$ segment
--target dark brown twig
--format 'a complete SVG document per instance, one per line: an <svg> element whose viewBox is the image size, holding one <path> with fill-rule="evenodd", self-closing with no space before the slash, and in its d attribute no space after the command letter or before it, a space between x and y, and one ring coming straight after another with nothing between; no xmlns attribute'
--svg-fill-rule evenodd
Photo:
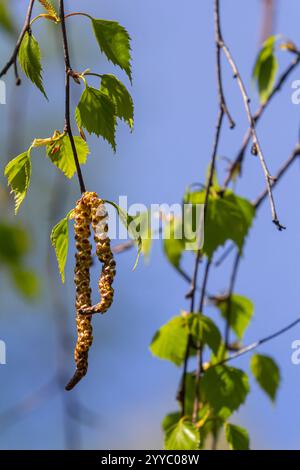
<svg viewBox="0 0 300 470"><path fill-rule="evenodd" d="M17 58L20 47L26 32L30 30L30 24L32 13L33 8L35 0L30 0L25 20L24 25L20 34L13 52L10 58L6 64L0 72L0 78L2 78L8 71L11 67L12 66L14 66L15 75L16 79L16 84L20 86L20 79L18 74L17 63Z"/></svg>
<svg viewBox="0 0 300 470"><path fill-rule="evenodd" d="M66 26L65 21L64 0L60 0L60 17L62 30L63 42L66 80L65 81L65 130L69 137L76 168L81 193L84 193L86 190L85 185L82 174L75 143L72 131L70 113L70 78L73 72L71 67Z"/></svg>

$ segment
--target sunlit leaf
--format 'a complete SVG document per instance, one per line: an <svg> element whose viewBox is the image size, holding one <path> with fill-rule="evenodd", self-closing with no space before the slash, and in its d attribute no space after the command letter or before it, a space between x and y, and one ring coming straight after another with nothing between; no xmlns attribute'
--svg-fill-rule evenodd
<svg viewBox="0 0 300 470"><path fill-rule="evenodd" d="M165 450L195 450L199 449L200 439L199 430L194 426L192 422L184 418L183 417L180 421L166 431L164 445Z"/></svg>
<svg viewBox="0 0 300 470"><path fill-rule="evenodd" d="M124 70L127 74L131 81L131 67L130 38L128 33L125 28L118 23L117 22L91 18L93 28L96 38L101 50L111 62Z"/></svg>
<svg viewBox="0 0 300 470"><path fill-rule="evenodd" d="M72 211L67 214L67 216L57 223L52 230L50 237L51 243L55 250L57 260L60 274L63 284L65 280L65 267L68 253L69 231L68 225L68 221L72 213Z"/></svg>
<svg viewBox="0 0 300 470"><path fill-rule="evenodd" d="M150 348L153 355L161 359L169 360L178 366L180 366L184 360L187 344L189 331L187 318L184 316L176 316L170 320L167 324L163 325L156 333L151 343Z"/></svg>
<svg viewBox="0 0 300 470"><path fill-rule="evenodd" d="M30 149L12 160L7 164L4 173L8 180L8 184L11 188L11 192L14 194L15 202L15 213L17 214L21 204L25 198L29 187L31 174L31 168Z"/></svg>
<svg viewBox="0 0 300 470"><path fill-rule="evenodd" d="M44 95L47 98L43 85L42 78L42 73L41 56L39 44L31 33L26 32L21 44L18 55L19 62L23 71L26 75L40 90Z"/></svg>
<svg viewBox="0 0 300 470"><path fill-rule="evenodd" d="M116 109L115 105L107 95L92 87L87 86L84 91L81 97L75 112L76 121L79 128L84 127L90 134L94 133L98 136L101 136L110 143L114 151L116 150L115 134L116 124Z"/></svg>
<svg viewBox="0 0 300 470"><path fill-rule="evenodd" d="M53 142L47 145L46 151L48 156L55 165L64 173L67 178L72 178L76 171L76 167L70 139L68 135L63 135L60 139ZM90 153L88 145L81 137L75 135L74 140L76 149L79 163L82 165L86 163L87 157Z"/></svg>
<svg viewBox="0 0 300 470"><path fill-rule="evenodd" d="M254 306L252 302L247 298L243 296L235 294L232 294L229 304L228 302L228 297L220 298L216 298L214 302L217 307L220 311L222 316L226 321L228 320L231 327L236 334L239 339L242 339L247 328L250 322L253 315ZM230 308L228 312L228 304Z"/></svg>

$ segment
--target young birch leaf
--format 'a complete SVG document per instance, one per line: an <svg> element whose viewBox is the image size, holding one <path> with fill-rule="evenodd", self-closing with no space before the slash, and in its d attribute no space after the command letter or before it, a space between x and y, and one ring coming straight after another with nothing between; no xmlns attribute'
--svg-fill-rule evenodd
<svg viewBox="0 0 300 470"><path fill-rule="evenodd" d="M224 365L220 365L211 368L206 371L201 382L201 392L203 401L207 401L214 412L227 418L245 402L249 389L248 377L242 370Z"/></svg>
<svg viewBox="0 0 300 470"><path fill-rule="evenodd" d="M48 99L43 86L42 77L42 73L41 56L39 44L31 33L26 32L21 44L18 55L19 62L22 69L26 75L39 89L44 95L46 99Z"/></svg>
<svg viewBox="0 0 300 470"><path fill-rule="evenodd" d="M136 221L136 217L132 216L129 214L117 204L111 201L105 200L105 202L111 205L115 208L122 223L126 228L129 235L135 242L137 244L138 252L136 260L133 269L134 271L137 266L142 249L142 240L140 232L139 222Z"/></svg>
<svg viewBox="0 0 300 470"><path fill-rule="evenodd" d="M153 355L161 359L168 360L179 366L183 363L185 356L189 332L188 327L187 318L183 316L176 316L170 320L167 324L163 325L156 333L150 345L150 350Z"/></svg>
<svg viewBox="0 0 300 470"><path fill-rule="evenodd" d="M164 432L167 432L168 430L176 425L180 419L180 413L178 412L174 412L167 414L164 418L162 422L162 428Z"/></svg>
<svg viewBox="0 0 300 470"><path fill-rule="evenodd" d="M214 354L218 353L221 343L222 338L219 330L211 319L198 313L190 314L188 318L189 322L189 326L190 332L193 338L195 343L199 342L208 346L212 350Z"/></svg>
<svg viewBox="0 0 300 470"><path fill-rule="evenodd" d="M50 0L39 0L39 1L43 6L48 13L47 17L58 23L60 20L60 19L55 9Z"/></svg>
<svg viewBox="0 0 300 470"><path fill-rule="evenodd" d="M101 86L100 91L111 99L115 105L116 111L116 116L125 121L129 126L131 130L133 128L134 118L134 106L132 98L124 84L113 75L112 74L108 74L102 76Z"/></svg>
<svg viewBox="0 0 300 470"><path fill-rule="evenodd" d="M76 167L73 153L71 145L69 135L63 135L59 140L55 140L54 142L47 145L46 150L47 155L56 166L64 173L67 178L72 178L76 171ZM81 137L75 135L74 140L76 149L79 163L82 165L86 163L87 157L90 153L88 145Z"/></svg>
<svg viewBox="0 0 300 470"><path fill-rule="evenodd" d="M204 227L204 241L203 252L210 258L216 249L220 246L224 245L227 240L231 239L241 251L246 237L252 224L253 219L255 214L255 210L250 202L229 190L219 193L212 188L212 193L209 198L207 208ZM190 192L185 195L185 202L191 204L203 204L205 199L205 191L196 192Z"/></svg>
<svg viewBox="0 0 300 470"><path fill-rule="evenodd" d="M230 302L230 309L227 313L228 305L228 298L225 297L220 299L216 298L215 303L216 307L219 309L222 316L227 321L227 314L229 317L229 323L231 327L236 334L239 339L242 339L247 328L250 322L253 315L254 307L252 302L246 297L235 294L232 294Z"/></svg>
<svg viewBox="0 0 300 470"><path fill-rule="evenodd" d="M273 401L275 401L280 381L280 372L279 368L275 362L272 358L267 356L258 354L254 354L251 359L250 365L251 371L260 386L270 398Z"/></svg>
<svg viewBox="0 0 300 470"><path fill-rule="evenodd" d="M247 430L239 426L228 423L226 423L225 426L225 433L226 439L229 444L231 450L241 451L244 450L249 450L249 436Z"/></svg>
<svg viewBox="0 0 300 470"><path fill-rule="evenodd" d="M257 57L253 72L253 77L257 83L260 99L262 103L266 102L273 88L278 68L278 62L274 53L274 47L276 39L276 36L270 36L265 42Z"/></svg>
<svg viewBox="0 0 300 470"><path fill-rule="evenodd" d="M117 22L91 18L93 28L96 38L101 50L112 63L118 66L126 72L131 82L132 81L131 70L130 37L126 29Z"/></svg>
<svg viewBox="0 0 300 470"><path fill-rule="evenodd" d="M31 174L31 167L30 150L21 154L17 157L10 161L6 166L4 173L7 178L9 187L11 185L11 191L14 195L15 201L15 213L16 215L21 204L25 198L29 187Z"/></svg>
<svg viewBox="0 0 300 470"><path fill-rule="evenodd" d="M166 431L164 445L165 450L198 450L200 445L200 438L199 431L192 422L187 420L186 418L182 418L178 423L171 427Z"/></svg>
<svg viewBox="0 0 300 470"><path fill-rule="evenodd" d="M61 277L63 284L65 281L65 268L68 252L68 238L69 236L68 221L72 212L72 210L67 216L57 223L53 228L50 237L51 243L55 250L56 256Z"/></svg>
<svg viewBox="0 0 300 470"><path fill-rule="evenodd" d="M82 95L75 112L76 121L79 128L84 127L90 134L94 133L98 136L101 136L110 143L114 151L116 150L115 134L116 124L116 110L115 105L110 98L100 91L92 87L87 86Z"/></svg>

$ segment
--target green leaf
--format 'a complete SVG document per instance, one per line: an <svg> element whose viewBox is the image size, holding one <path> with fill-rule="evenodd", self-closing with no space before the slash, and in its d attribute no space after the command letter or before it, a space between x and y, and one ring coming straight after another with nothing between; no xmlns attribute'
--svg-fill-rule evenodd
<svg viewBox="0 0 300 470"><path fill-rule="evenodd" d="M183 312L182 315L174 317L157 331L151 343L150 348L153 355L161 359L169 360L179 366L184 362L189 335L191 335L195 344L199 342L203 345L207 345L216 353L219 349L221 342L221 336L218 329L211 319L197 313L189 313ZM191 355L195 352L191 350Z"/></svg>
<svg viewBox="0 0 300 470"><path fill-rule="evenodd" d="M260 99L262 103L265 103L273 89L278 68L278 62L274 53L274 47L277 36L270 36L265 42L257 57L253 72L253 77L257 83Z"/></svg>
<svg viewBox="0 0 300 470"><path fill-rule="evenodd" d="M215 303L216 307L220 310L222 316L226 321L228 315L229 319L229 323L231 327L236 334L239 339L242 339L247 328L253 315L254 307L252 302L248 298L236 294L232 294L230 302L230 309L227 313L228 303L228 297L220 298L216 298Z"/></svg>
<svg viewBox="0 0 300 470"><path fill-rule="evenodd" d="M136 220L136 217L129 214L117 204L109 200L105 200L105 202L111 205L115 208L122 223L126 228L129 235L135 242L137 244L138 252L136 260L133 269L134 270L137 266L142 249L142 239L140 233L140 229L139 224Z"/></svg>
<svg viewBox="0 0 300 470"><path fill-rule="evenodd" d="M151 343L150 348L153 355L161 359L168 360L179 366L183 363L185 355L189 333L187 317L185 316L176 316L170 320L167 324L163 325L156 333Z"/></svg>
<svg viewBox="0 0 300 470"><path fill-rule="evenodd" d="M275 401L278 389L280 382L280 370L275 361L271 357L263 355L258 354L254 354L251 359L250 365L251 371L255 378L258 383L272 401Z"/></svg>
<svg viewBox="0 0 300 470"><path fill-rule="evenodd" d="M9 186L11 186L11 192L14 193L15 203L15 213L16 215L21 204L25 198L29 187L31 174L31 167L30 150L21 154L17 157L10 161L6 166L4 173L7 178Z"/></svg>
<svg viewBox="0 0 300 470"><path fill-rule="evenodd" d="M134 121L134 106L132 98L124 84L113 75L109 74L107 75L103 75L102 78L100 91L107 96L112 100L115 106L116 116L124 120L132 130Z"/></svg>
<svg viewBox="0 0 300 470"><path fill-rule="evenodd" d="M114 151L116 150L115 134L116 124L116 109L115 105L110 98L100 91L92 87L87 86L81 97L75 112L76 121L79 128L84 127L90 134L94 133L98 136L101 136L110 143Z"/></svg>
<svg viewBox="0 0 300 470"><path fill-rule="evenodd" d="M8 1L6 0L0 0L0 26L7 32L11 34L15 33L15 27L8 6Z"/></svg>
<svg viewBox="0 0 300 470"><path fill-rule="evenodd" d="M63 284L65 281L65 268L68 252L68 239L69 235L68 222L72 212L71 210L67 215L67 216L57 223L52 230L50 237L51 243L55 250L56 256L61 277Z"/></svg>
<svg viewBox="0 0 300 470"><path fill-rule="evenodd" d="M180 413L178 412L172 412L174 413L170 413L165 416L162 422L162 428L165 433L167 431L175 425L177 424L180 419Z"/></svg>
<svg viewBox="0 0 300 470"><path fill-rule="evenodd" d="M186 418L182 418L179 422L172 427L168 429L165 435L165 439L164 446L165 450L199 450L200 440L199 430L194 426L192 422L188 421Z"/></svg>
<svg viewBox="0 0 300 470"><path fill-rule="evenodd" d="M39 280L36 274L32 270L24 269L20 267L14 269L11 271L13 282L16 288L23 296L29 300L35 299L39 292Z"/></svg>
<svg viewBox="0 0 300 470"><path fill-rule="evenodd" d="M179 218L173 217L169 222L165 224L164 231L164 252L166 256L170 262L176 269L180 268L180 264L181 258L185 248L185 241L183 237L183 229L182 220Z"/></svg>
<svg viewBox="0 0 300 470"><path fill-rule="evenodd" d="M26 75L39 89L44 95L48 99L43 86L42 78L42 74L41 55L39 45L33 35L26 32L21 44L18 55L19 62L22 69Z"/></svg>
<svg viewBox="0 0 300 470"><path fill-rule="evenodd" d="M216 190L212 187L207 206L204 228L204 241L203 252L210 258L216 249L220 246L224 245L227 240L232 240L241 252L246 237L251 226L255 214L255 210L252 204L245 199L236 195L228 189L224 192ZM205 191L187 192L185 198L185 203L196 204L203 204L205 200Z"/></svg>
<svg viewBox="0 0 300 470"><path fill-rule="evenodd" d="M199 342L203 345L207 345L212 350L214 354L218 353L222 340L221 335L219 330L212 320L207 317L197 313L189 315L190 329L191 333L195 343Z"/></svg>
<svg viewBox="0 0 300 470"><path fill-rule="evenodd" d="M112 63L118 66L126 72L131 82L132 81L131 72L131 66L130 62L131 60L130 37L126 29L117 22L91 18L94 31L96 38L101 50Z"/></svg>
<svg viewBox="0 0 300 470"><path fill-rule="evenodd" d="M239 426L228 423L226 423L225 426L225 433L226 439L229 444L231 450L235 450L240 451L245 450L249 450L249 436L247 430Z"/></svg>
<svg viewBox="0 0 300 470"><path fill-rule="evenodd" d="M63 135L61 139L57 140L50 144L46 146L46 151L47 155L56 166L64 173L67 178L72 178L76 171L76 167L73 153L69 137L68 135ZM81 165L85 164L88 156L90 152L87 144L80 136L75 136L74 139L75 145L77 152L78 160Z"/></svg>
<svg viewBox="0 0 300 470"><path fill-rule="evenodd" d="M248 377L242 370L224 365L220 365L208 369L205 373L201 381L201 389L202 401L207 401L215 413L222 415L225 419L228 417L244 403L249 392L249 388Z"/></svg>

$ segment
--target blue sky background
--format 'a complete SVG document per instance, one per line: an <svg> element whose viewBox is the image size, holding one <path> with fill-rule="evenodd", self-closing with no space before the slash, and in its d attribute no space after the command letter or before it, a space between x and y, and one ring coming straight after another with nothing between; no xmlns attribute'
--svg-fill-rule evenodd
<svg viewBox="0 0 300 470"><path fill-rule="evenodd" d="M30 261L35 267L42 281L42 297L33 305L26 303L16 295L1 271L1 316L0 337L7 343L7 366L0 366L0 420L2 449L53 449L79 445L85 449L156 449L162 446L160 423L165 414L176 409L175 397L180 371L174 365L154 359L147 348L157 328L188 305L185 297L187 286L165 259L159 242L155 242L149 264L141 263L133 273L134 253L129 252L118 257L115 303L106 316L94 320L95 342L91 351L89 373L71 397L55 386L47 397L31 409L12 424L5 412L48 382L55 373L58 361L66 368L68 378L73 373L74 315L73 260L74 248L70 246L65 286L61 288L57 274L54 291L47 273L47 259L50 251L49 234L49 206L57 187L65 188L56 207L58 220L73 206L78 194L77 180L66 181L40 152L33 155L32 184L26 201L20 211L20 217L31 232L33 249ZM133 96L135 104L135 129L132 135L122 123L117 134L118 149L115 157L106 143L93 137L89 139L92 154L83 170L88 189L97 191L105 199L118 200L119 195L127 195L130 203L174 203L180 201L186 186L195 181L203 181L211 152L217 109L212 1L143 0L77 1L66 1L66 9L83 10L96 17L117 20L127 28L132 37L133 61ZM299 316L300 255L299 250L299 164L297 161L275 191L278 213L287 230L279 233L271 223L268 203L261 208L249 237L235 292L250 297L255 304L255 316L244 341L248 343L275 331ZM26 150L34 137L45 137L63 126L64 72L59 30L55 26L39 22L33 28L42 48L45 85L50 101L46 102L37 90L24 79L22 89L14 88L12 72L6 78L8 91L7 106L0 106L1 162ZM291 364L291 342L300 338L299 327L261 348L260 352L273 355L281 367L282 382L275 407L251 379L251 393L246 403L234 417L235 421L249 429L253 449L298 449L300 444L299 407L300 367ZM238 64L252 99L252 110L257 109L257 95L251 83L251 73L258 47L261 10L259 1L222 0L223 34ZM291 82L300 77L300 68L288 80L285 87L272 103L257 129L272 174L288 156L296 144L299 124L299 107L291 103ZM73 18L68 21L74 69L83 70L88 67L99 73L113 72L115 68L100 55L87 18ZM219 155L233 158L238 150L247 125L241 97L228 66L224 60L225 88L228 103L238 127L232 132L224 126ZM296 0L278 0L276 31L300 44L298 22L300 7ZM253 199L265 186L259 161L247 152L243 179L238 183L237 193ZM63 419L63 409L72 398L86 407L82 420L90 419L89 409L95 419L92 426L80 425L72 418ZM209 285L209 292L217 293L226 290L232 261L230 256L223 267L216 269ZM58 322L73 337L66 356L59 353L57 329ZM12 40L1 34L0 52L3 64L12 50ZM27 2L11 1L18 23L22 23ZM66 306L62 313L53 306L53 294L62 296ZM292 60L289 54L279 51L280 71ZM234 365L248 369L249 355L236 361ZM183 266L191 272L193 259L187 254ZM222 181L226 164L220 159L219 172ZM215 310L208 306L205 312L218 321ZM76 427L81 436L66 435L66 431ZM16 111L12 124L10 103L14 104ZM81 90L74 86L74 105ZM126 75L115 69L116 74L127 83ZM10 146L16 154L8 154L8 138L11 134ZM97 273L92 276L95 288Z"/></svg>

